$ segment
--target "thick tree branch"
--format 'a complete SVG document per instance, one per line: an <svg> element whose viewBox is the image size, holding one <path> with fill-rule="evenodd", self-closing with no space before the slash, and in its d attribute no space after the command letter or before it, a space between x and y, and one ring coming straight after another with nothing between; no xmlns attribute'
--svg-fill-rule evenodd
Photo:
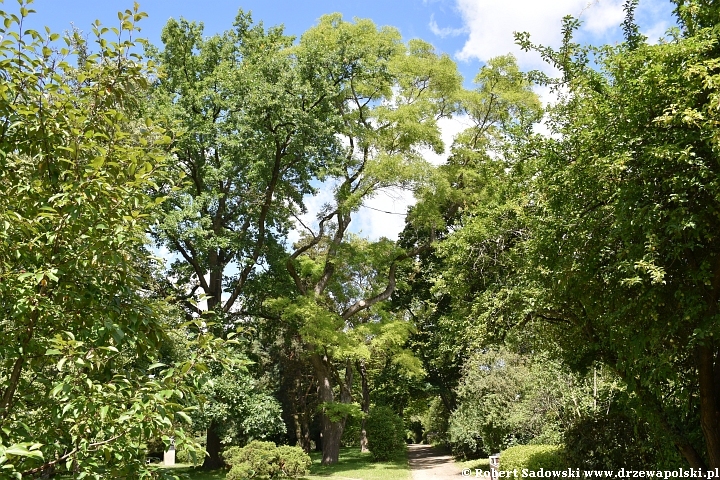
<svg viewBox="0 0 720 480"><path fill-rule="evenodd" d="M185 249L179 240L173 236L168 236L169 239L181 254L186 261L192 266L201 286L207 294L209 291L209 287L204 275L206 274L202 269L197 259L191 244L187 241L184 241L190 252Z"/></svg>
<svg viewBox="0 0 720 480"><path fill-rule="evenodd" d="M285 155L285 150L289 141L287 138L282 145L276 146L276 150L271 179L266 189L264 198L257 224L258 232L256 243L247 265L241 270L240 275L230 296L223 306L223 311L228 312L240 294L250 274L256 265L259 258L265 247L265 240L266 224L272 203L275 191L280 180L282 161Z"/></svg>
<svg viewBox="0 0 720 480"><path fill-rule="evenodd" d="M286 268L293 279L296 286L303 295L307 293L307 290L295 267L294 262L301 254L317 245L322 239L324 235L325 223L333 217L338 212L335 210L328 214L321 219L319 223L319 231L317 235L314 234L310 228L306 227L310 232L313 238L310 242L295 250L286 262Z"/></svg>
<svg viewBox="0 0 720 480"><path fill-rule="evenodd" d="M412 251L403 253L397 256L393 261L390 267L388 275L388 282L386 287L383 291L376 295L356 302L345 310L341 315L343 320L347 320L360 311L365 310L378 303L389 299L395 289L396 284L396 280L395 276L398 263L404 260L415 256L431 248L432 238L431 242L412 250Z"/></svg>

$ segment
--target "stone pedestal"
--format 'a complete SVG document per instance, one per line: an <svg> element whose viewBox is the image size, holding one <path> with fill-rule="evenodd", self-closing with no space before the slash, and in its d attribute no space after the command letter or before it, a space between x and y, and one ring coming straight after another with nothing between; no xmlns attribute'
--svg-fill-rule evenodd
<svg viewBox="0 0 720 480"><path fill-rule="evenodd" d="M168 450L164 452L164 462L163 462L165 466L170 466L175 465L175 446L171 445Z"/></svg>

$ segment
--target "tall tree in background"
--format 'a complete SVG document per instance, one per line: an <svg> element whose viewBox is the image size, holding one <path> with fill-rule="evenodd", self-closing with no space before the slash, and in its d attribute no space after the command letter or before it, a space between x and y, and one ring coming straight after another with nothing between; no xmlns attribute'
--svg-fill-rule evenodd
<svg viewBox="0 0 720 480"><path fill-rule="evenodd" d="M312 59L295 55L291 38L284 35L281 28L264 29L262 25L253 25L250 16L240 11L233 30L204 39L202 24L170 20L163 31L164 50L152 52L162 69L155 86L155 108L177 133L174 145L176 174L184 174L188 181L164 203L165 217L155 232L158 242L177 255L167 274L173 280L167 285L191 316L203 313L197 302L201 291L207 300L207 308L215 322L214 331L222 335L233 321L232 316L259 314L247 311L243 294L250 289L260 290L253 282L261 265L273 264L272 256L282 255L291 213L304 209L301 199L314 190L310 182L319 176L335 158L334 120L337 116L330 100L332 80L314 75ZM206 468L221 466L219 437L212 424L208 431Z"/></svg>
<svg viewBox="0 0 720 480"><path fill-rule="evenodd" d="M350 222L363 203L385 189L398 188L413 189L428 180L429 165L422 157L421 146L441 151L443 147L436 120L453 113L461 79L450 57L436 55L429 44L415 39L403 45L398 31L387 27L379 29L369 20L346 22L338 14L322 17L319 24L303 35L298 46L298 55L314 59L318 74L337 85L334 103L341 120L336 133L345 147L323 180L332 191L332 199L320 212L315 226L302 224L303 236L285 264L296 288L294 295L281 298L272 304L284 320L294 326L310 358L318 385L319 401L323 407L322 428L323 465L338 462L339 447L351 394L354 362L366 360L370 354L365 339L385 335L400 335L396 339L401 345L410 325L407 321L389 316L382 308L395 289L398 264L412 258L430 243L411 250L401 249L385 238L370 242L349 233ZM342 379L336 361L345 366L345 375Z"/></svg>
<svg viewBox="0 0 720 480"><path fill-rule="evenodd" d="M447 163L439 166L435 181L418 193L419 202L413 208L417 218L411 216L398 242L411 249L426 242L436 224L437 247L421 253L419 262L402 270L402 278L405 286L394 299L394 308L409 312L418 328L410 342L411 348L422 360L430 381L449 412L457 407L455 390L460 379L463 363L475 348L498 332L487 334L477 329L478 317L483 312L475 306L502 294L506 282L502 279L513 270L501 254L522 237L523 229L518 213L526 202L528 194L524 161L532 151L532 127L541 117L542 109L528 76L520 71L513 56L501 56L488 61L475 78L475 89L462 93L460 107L471 126L456 137ZM475 243L477 236L489 239L484 243Z"/></svg>

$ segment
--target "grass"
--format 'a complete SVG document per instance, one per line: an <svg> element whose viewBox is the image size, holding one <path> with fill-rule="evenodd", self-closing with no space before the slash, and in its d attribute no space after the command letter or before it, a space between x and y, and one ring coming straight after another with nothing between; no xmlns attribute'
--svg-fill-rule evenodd
<svg viewBox="0 0 720 480"><path fill-rule="evenodd" d="M367 453L360 453L359 448L343 448L340 452L340 459L337 464L329 466L320 465L320 453L311 453L312 463L310 474L303 480L323 480L327 479L348 480L409 480L411 475L406 457L393 462L374 462L372 456ZM173 472L186 474L190 480L223 480L225 476L225 471L206 472L200 469L184 465L176 465Z"/></svg>
<svg viewBox="0 0 720 480"><path fill-rule="evenodd" d="M411 478L410 470L406 456L401 459L391 462L374 462L371 454L360 452L358 447L341 449L339 462L335 465L327 466L320 465L320 454L311 454L313 461L310 474L305 478L309 480L332 479L383 480L406 480Z"/></svg>
<svg viewBox="0 0 720 480"><path fill-rule="evenodd" d="M478 469L482 470L484 472L488 472L490 469L490 462L488 457L483 459L475 459L462 462L457 462L458 468L463 469L469 469L473 471L472 476L476 475L475 474L475 470Z"/></svg>

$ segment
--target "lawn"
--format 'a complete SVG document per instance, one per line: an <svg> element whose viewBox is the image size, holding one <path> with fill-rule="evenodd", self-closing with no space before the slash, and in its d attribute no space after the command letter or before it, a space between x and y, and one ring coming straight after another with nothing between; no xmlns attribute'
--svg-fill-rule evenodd
<svg viewBox="0 0 720 480"><path fill-rule="evenodd" d="M411 476L406 458L392 462L374 462L370 454L361 454L358 448L343 448L340 454L340 460L337 464L330 466L321 466L320 461L320 453L314 453L310 454L313 460L310 475L302 478L305 480L337 479L378 480L409 480ZM225 478L224 472L207 472L189 467L177 466L173 472L187 474L186 478L193 480L221 480Z"/></svg>

